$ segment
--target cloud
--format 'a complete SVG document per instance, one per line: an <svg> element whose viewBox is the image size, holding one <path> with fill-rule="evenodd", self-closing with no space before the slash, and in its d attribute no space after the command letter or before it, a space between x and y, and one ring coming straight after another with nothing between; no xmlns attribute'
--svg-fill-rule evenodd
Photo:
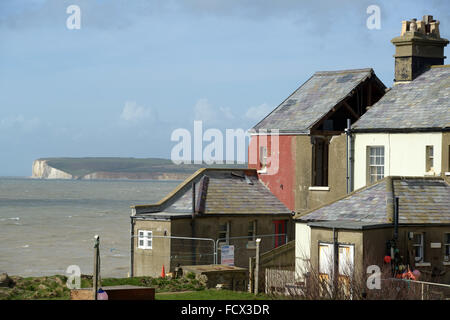
<svg viewBox="0 0 450 320"><path fill-rule="evenodd" d="M27 118L20 114L18 115L10 116L0 119L0 129L17 129L25 132L29 132L34 130L38 128L41 124L41 122L39 118L35 117L31 118Z"/></svg>
<svg viewBox="0 0 450 320"><path fill-rule="evenodd" d="M130 123L136 123L144 120L149 121L154 121L156 117L152 109L137 105L135 101L127 101L120 115L121 122Z"/></svg>
<svg viewBox="0 0 450 320"><path fill-rule="evenodd" d="M222 124L224 120L231 120L236 119L232 111L229 107L220 107L216 108L205 98L200 98L196 103L194 107L194 120L201 120L207 124L213 125Z"/></svg>
<svg viewBox="0 0 450 320"><path fill-rule="evenodd" d="M262 120L262 119L270 113L273 109L272 107L265 103L262 104L258 106L256 106L250 107L247 111L245 115L245 117L251 120L258 121Z"/></svg>

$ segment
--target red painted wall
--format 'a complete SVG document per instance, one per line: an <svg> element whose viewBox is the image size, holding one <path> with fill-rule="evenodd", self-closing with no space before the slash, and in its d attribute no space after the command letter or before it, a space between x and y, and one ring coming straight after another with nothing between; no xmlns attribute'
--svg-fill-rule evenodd
<svg viewBox="0 0 450 320"><path fill-rule="evenodd" d="M261 170L261 162L259 158L259 154L260 146L265 146L267 149L267 155L272 157L272 164L268 165L272 167L272 171L269 167L268 173L264 174L262 173L258 174L259 178L279 200L291 210L294 210L295 204L294 188L295 174L295 154L293 148L293 136L284 135L271 137L262 135L258 136L255 135L251 137L249 145L249 163L248 167L254 169ZM274 166L278 166L278 170L273 170ZM275 138L278 138L278 143L276 142ZM256 157L256 163L253 161ZM252 152L254 156L252 157Z"/></svg>

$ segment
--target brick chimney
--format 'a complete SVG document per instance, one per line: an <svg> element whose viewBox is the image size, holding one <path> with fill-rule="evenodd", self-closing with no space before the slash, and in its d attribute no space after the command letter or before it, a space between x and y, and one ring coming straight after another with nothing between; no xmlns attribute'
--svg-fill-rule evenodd
<svg viewBox="0 0 450 320"><path fill-rule="evenodd" d="M444 54L444 48L449 42L448 40L440 37L439 28L439 21L433 20L433 16L429 15L424 15L422 21L417 21L417 18L410 21L402 21L402 26L401 35L390 41L396 46L395 59L395 82L407 81L411 81L425 71L432 65L443 65L445 57Z"/></svg>

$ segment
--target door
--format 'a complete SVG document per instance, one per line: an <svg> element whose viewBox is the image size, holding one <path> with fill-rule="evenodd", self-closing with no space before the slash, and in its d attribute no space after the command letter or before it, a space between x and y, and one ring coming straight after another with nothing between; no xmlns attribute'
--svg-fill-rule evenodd
<svg viewBox="0 0 450 320"><path fill-rule="evenodd" d="M285 244L286 243L287 225L287 220L275 220L277 221L273 221L274 227L275 241L274 246L275 248Z"/></svg>

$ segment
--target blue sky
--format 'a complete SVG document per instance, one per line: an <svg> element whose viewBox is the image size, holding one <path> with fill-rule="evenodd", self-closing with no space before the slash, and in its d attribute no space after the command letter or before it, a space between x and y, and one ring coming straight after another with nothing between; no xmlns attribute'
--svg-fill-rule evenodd
<svg viewBox="0 0 450 320"><path fill-rule="evenodd" d="M169 157L175 142L170 141L171 132L177 128L192 129L194 120L203 120L205 128L250 128L281 102L316 71L371 67L386 85L392 86L394 64L392 38L400 34L401 21L430 14L441 21L441 36L450 38L450 5L448 1L412 1L318 0L312 1L290 0L170 0L151 1L134 0L1 0L0 8L0 176L30 176L32 160L42 157L116 156L131 157ZM68 30L66 8L73 3L81 8L81 30ZM367 29L368 5L378 5L381 9L381 29Z"/></svg>

